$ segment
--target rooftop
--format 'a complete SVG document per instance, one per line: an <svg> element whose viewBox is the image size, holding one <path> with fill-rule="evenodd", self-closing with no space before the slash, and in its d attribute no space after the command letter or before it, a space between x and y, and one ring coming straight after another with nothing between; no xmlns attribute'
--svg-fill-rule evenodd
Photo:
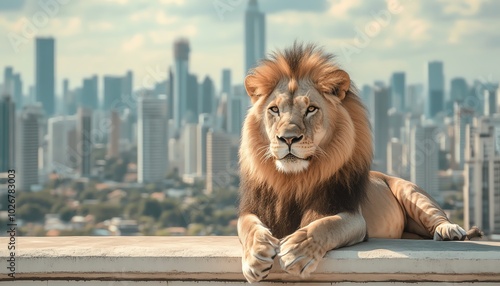
<svg viewBox="0 0 500 286"><path fill-rule="evenodd" d="M120 281L126 285L192 285L196 280L196 285L244 285L244 279L241 273L241 246L236 237L142 237L16 237L16 282L12 282L4 265L0 277L1 285L123 285L121 284L108 284L112 281ZM466 284L477 282L482 285L498 285L500 281L500 242L477 241L455 242L441 242L425 240L395 240L373 239L367 242L329 252L314 274L301 282L309 282L315 285L329 285L333 282L355 284L359 283L396 281L401 283L428 282L432 285L441 282L466 282ZM278 284L295 282L300 279L288 275L280 270L279 264L275 264L266 284ZM3 266L9 257L7 247L1 247L0 257ZM6 246L9 238L1 237L0 244ZM81 281L93 281L90 284Z"/></svg>

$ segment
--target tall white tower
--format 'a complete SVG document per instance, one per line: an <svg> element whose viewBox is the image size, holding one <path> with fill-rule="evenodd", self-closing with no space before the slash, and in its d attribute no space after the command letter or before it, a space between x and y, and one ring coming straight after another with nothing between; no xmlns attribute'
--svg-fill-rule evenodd
<svg viewBox="0 0 500 286"><path fill-rule="evenodd" d="M144 96L139 99L138 106L138 183L156 182L165 178L167 167L168 154L167 143L168 126L167 111L167 101L166 96L152 97L154 96Z"/></svg>

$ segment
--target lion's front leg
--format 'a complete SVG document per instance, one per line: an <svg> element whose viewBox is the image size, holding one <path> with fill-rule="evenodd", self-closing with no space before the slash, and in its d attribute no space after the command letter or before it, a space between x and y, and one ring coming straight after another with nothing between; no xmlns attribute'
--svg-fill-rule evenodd
<svg viewBox="0 0 500 286"><path fill-rule="evenodd" d="M241 215L238 221L238 236L243 247L242 264L242 270L245 277L249 283L257 282L265 278L268 274L273 264L274 257L276 256L280 241L273 236L268 228L253 214Z"/></svg>
<svg viewBox="0 0 500 286"><path fill-rule="evenodd" d="M355 244L363 241L366 235L366 224L363 216L359 213L349 213L345 212L339 214L318 219L305 226L283 239L280 244L279 254L278 254L281 266L287 273L303 277L307 277L315 270L327 251L341 247Z"/></svg>

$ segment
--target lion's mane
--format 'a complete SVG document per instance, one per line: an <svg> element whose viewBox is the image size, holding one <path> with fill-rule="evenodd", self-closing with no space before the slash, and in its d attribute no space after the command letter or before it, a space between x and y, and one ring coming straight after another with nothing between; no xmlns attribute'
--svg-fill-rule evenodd
<svg viewBox="0 0 500 286"><path fill-rule="evenodd" d="M263 115L266 111L263 99L269 96L280 81L289 80L289 88L294 90L294 85L302 79L309 79L323 96L333 96L340 82L335 72L340 70L332 55L313 45L304 45L295 43L292 47L281 52L276 52L250 72L246 79L247 91L251 90L252 104L244 123L239 154L241 178L240 191L240 214L251 213L257 215L276 237L282 237L289 234L320 216L331 215L345 211L356 211L365 197L366 189L372 157L372 139L366 111L359 98L355 87L351 83L341 104L349 116L352 123L340 128L353 128L355 146L347 146L342 138L337 138L335 134L328 134L327 142L323 143L322 148L327 155L312 158L308 169L298 174L290 174L278 172L272 158L262 158L262 150L270 144L265 132Z"/></svg>

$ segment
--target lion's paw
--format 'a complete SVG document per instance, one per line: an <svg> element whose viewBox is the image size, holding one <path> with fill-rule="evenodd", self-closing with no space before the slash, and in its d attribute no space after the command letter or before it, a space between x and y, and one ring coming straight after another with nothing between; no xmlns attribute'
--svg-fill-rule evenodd
<svg viewBox="0 0 500 286"><path fill-rule="evenodd" d="M272 266L274 257L276 256L279 245L279 240L273 237L270 231L264 227L255 231L244 252L242 259L242 272L249 283L257 282L267 277Z"/></svg>
<svg viewBox="0 0 500 286"><path fill-rule="evenodd" d="M290 235L283 239L280 245L279 258L280 264L283 270L290 274L303 277L308 277L311 273L315 271L320 261L326 253L321 244L316 241L307 233L307 229L303 228Z"/></svg>
<svg viewBox="0 0 500 286"><path fill-rule="evenodd" d="M446 223L440 225L436 227L433 239L437 241L461 240L465 240L466 236L466 232L463 228L456 224Z"/></svg>

